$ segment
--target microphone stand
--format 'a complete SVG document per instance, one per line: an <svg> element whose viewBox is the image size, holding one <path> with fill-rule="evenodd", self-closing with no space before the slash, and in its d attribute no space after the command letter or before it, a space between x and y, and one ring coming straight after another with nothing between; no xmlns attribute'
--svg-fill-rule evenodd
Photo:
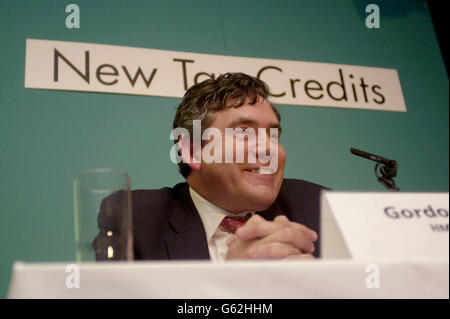
<svg viewBox="0 0 450 319"><path fill-rule="evenodd" d="M394 160L391 160L356 149L351 148L351 153L355 155L369 159L377 162L375 169L375 175L378 181L384 185L389 191L401 191L395 184L393 178L397 176L398 163Z"/></svg>

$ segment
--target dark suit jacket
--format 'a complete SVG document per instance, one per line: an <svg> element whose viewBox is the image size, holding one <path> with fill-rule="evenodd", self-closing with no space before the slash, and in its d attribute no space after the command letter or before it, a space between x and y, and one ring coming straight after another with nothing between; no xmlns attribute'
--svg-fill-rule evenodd
<svg viewBox="0 0 450 319"><path fill-rule="evenodd" d="M189 187L187 183L181 183L171 188L164 188L156 190L138 190L132 191L132 205L134 248L135 259L154 260L181 259L210 259L205 231L202 222L189 193ZM305 225L319 234L319 239L315 244L315 256L319 257L320 247L320 192L325 187L305 181L292 179L284 179L279 195L273 205L267 211L257 213L268 220L272 220L279 215L285 215L291 220ZM94 248L108 230L116 228L117 218L108 218L104 207L117 207L124 198L115 194L103 200L98 219L99 233L94 242ZM105 259L102 255L97 252L97 259Z"/></svg>

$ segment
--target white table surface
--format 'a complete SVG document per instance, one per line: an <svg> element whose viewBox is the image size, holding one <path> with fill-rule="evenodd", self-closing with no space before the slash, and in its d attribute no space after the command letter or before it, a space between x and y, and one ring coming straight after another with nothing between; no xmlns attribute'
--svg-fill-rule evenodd
<svg viewBox="0 0 450 319"><path fill-rule="evenodd" d="M66 279L74 272L66 272L67 263L28 263L16 262L13 267L8 298L111 298L210 299L237 298L241 299L280 298L294 299L311 298L449 298L449 260L421 261L373 261L367 262L347 260L309 260L307 261L269 261L233 262L217 264L206 261L136 262L118 262L86 263L76 264L79 268L79 288L66 288ZM366 282L369 276L375 276L373 270L367 273L369 264L375 264L379 271L379 288L368 288Z"/></svg>

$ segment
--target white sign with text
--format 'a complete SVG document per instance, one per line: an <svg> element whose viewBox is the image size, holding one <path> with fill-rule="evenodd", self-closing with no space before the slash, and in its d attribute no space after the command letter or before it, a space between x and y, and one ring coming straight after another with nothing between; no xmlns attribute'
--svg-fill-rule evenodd
<svg viewBox="0 0 450 319"><path fill-rule="evenodd" d="M31 39L26 39L25 88L102 92L169 97L182 97L189 87L208 78L216 78L221 74L228 72L243 72L259 78L268 84L271 94L270 99L273 103L282 104L406 112L406 107L397 70L393 69L339 64L241 57L183 52L99 44Z"/></svg>
<svg viewBox="0 0 450 319"><path fill-rule="evenodd" d="M357 260L378 260L382 259L397 260L448 260L449 256L449 193L375 193L345 192L323 192L321 199L321 258L351 258Z"/></svg>

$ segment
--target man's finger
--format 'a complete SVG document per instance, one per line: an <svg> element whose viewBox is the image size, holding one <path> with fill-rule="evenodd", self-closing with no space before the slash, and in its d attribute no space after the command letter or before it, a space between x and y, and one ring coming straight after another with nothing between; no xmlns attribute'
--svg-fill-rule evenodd
<svg viewBox="0 0 450 319"><path fill-rule="evenodd" d="M237 239L238 238L234 235L230 237L229 237L226 242L227 246L230 247Z"/></svg>
<svg viewBox="0 0 450 319"><path fill-rule="evenodd" d="M318 236L316 232L301 224L294 222L289 221L287 217L283 215L279 215L274 219L274 223L280 224L281 225L294 227L300 231L304 232L312 241L316 241L318 238Z"/></svg>
<svg viewBox="0 0 450 319"><path fill-rule="evenodd" d="M304 233L311 241L315 242L318 238L318 236L316 232L305 226L301 224L294 222L290 222L290 226Z"/></svg>
<svg viewBox="0 0 450 319"><path fill-rule="evenodd" d="M288 259L303 260L312 260L316 258L311 254L299 254L297 255L290 255L284 258L284 259Z"/></svg>
<svg viewBox="0 0 450 319"><path fill-rule="evenodd" d="M263 238L281 229L286 227L290 227L297 230L298 232L302 232L308 239L314 242L319 238L316 232L301 224L294 222L289 221L285 215L277 216L273 222L268 221L258 215L254 215L245 225L241 227L237 230L236 235L239 239L246 240L252 239Z"/></svg>
<svg viewBox="0 0 450 319"><path fill-rule="evenodd" d="M271 243L257 245L256 247L252 247L248 249L248 254L249 258L254 259L279 259L301 254L301 251L291 245L277 242L269 242Z"/></svg>
<svg viewBox="0 0 450 319"><path fill-rule="evenodd" d="M253 215L248 221L245 225L241 227L237 230L236 235L239 239L246 240L266 237L276 231L286 226L283 224L271 222L266 220L258 215Z"/></svg>
<svg viewBox="0 0 450 319"><path fill-rule="evenodd" d="M286 226L290 226L290 222L291 223L287 217L283 215L281 215L277 216L274 220L274 224L275 223Z"/></svg>
<svg viewBox="0 0 450 319"><path fill-rule="evenodd" d="M277 242L286 244L290 244L301 251L303 253L314 253L315 247L312 240L311 240L302 232L295 228L291 227L285 227L280 229L269 235L261 240L261 244L273 242Z"/></svg>

